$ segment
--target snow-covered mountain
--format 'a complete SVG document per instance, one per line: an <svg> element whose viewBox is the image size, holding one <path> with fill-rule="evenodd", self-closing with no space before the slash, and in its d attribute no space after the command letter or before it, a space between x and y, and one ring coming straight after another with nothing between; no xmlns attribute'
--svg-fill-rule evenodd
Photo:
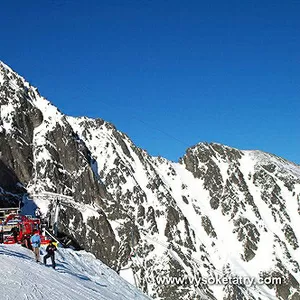
<svg viewBox="0 0 300 300"><path fill-rule="evenodd" d="M49 297L54 300L122 300L134 299L139 300L145 300L150 299L119 276L112 270L102 263L91 254L84 251L80 251L76 252L69 249L58 249L56 256L57 269L53 270L50 265L46 266L35 263L33 252L18 245L0 245L1 282L0 289L1 299L6 300L16 299L20 300L35 299L48 299ZM41 247L41 252L45 254L45 248Z"/></svg>
<svg viewBox="0 0 300 300"><path fill-rule="evenodd" d="M160 157L153 157L135 145L130 138L102 119L76 118L66 116L40 95L38 91L4 64L0 62L0 186L8 199L14 194L43 191L58 192L71 196L78 205L68 206L61 211L59 232L74 238L81 247L91 252L154 299L215 299L219 300L300 299L299 241L300 237L300 167L279 157L259 151L243 151L218 144L200 143L186 150L186 154L176 163ZM221 284L211 284L215 276L228 276L241 276L255 280L255 285L233 282ZM37 199L39 205L46 210L52 210L47 201ZM272 278L282 280L280 284L269 283ZM263 278L267 284L259 284Z"/></svg>

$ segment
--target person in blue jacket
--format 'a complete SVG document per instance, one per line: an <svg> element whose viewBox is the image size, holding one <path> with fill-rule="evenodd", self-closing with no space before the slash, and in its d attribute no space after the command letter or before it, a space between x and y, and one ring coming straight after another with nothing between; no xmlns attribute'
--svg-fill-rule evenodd
<svg viewBox="0 0 300 300"><path fill-rule="evenodd" d="M35 255L36 262L39 262L40 260L40 249L41 239L39 234L37 230L36 230L30 240L33 251Z"/></svg>

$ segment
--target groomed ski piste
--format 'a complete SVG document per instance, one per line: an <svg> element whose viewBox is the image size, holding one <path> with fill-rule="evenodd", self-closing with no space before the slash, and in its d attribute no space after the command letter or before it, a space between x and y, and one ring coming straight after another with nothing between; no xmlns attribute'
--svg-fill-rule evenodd
<svg viewBox="0 0 300 300"><path fill-rule="evenodd" d="M0 244L0 263L1 271L0 290L1 300L9 300L13 299L22 300L39 300L43 299L60 300L105 300L131 300L135 299L140 300L149 300L150 298L124 280L115 272L91 254L84 251L75 251L71 249L59 248L56 254L56 258L57 268L54 270L51 266L51 262L49 258L46 266L41 263L36 263L34 259L34 255L32 251L17 244L9 245ZM41 249L41 261L45 251L44 245Z"/></svg>

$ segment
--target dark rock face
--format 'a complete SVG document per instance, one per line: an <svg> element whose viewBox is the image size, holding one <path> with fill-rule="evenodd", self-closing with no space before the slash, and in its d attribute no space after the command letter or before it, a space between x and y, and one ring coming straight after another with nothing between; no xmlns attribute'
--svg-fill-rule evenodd
<svg viewBox="0 0 300 300"><path fill-rule="evenodd" d="M295 250L299 247L298 243L297 238L292 228L289 224L285 224L283 230L285 237L287 241L293 248Z"/></svg>
<svg viewBox="0 0 300 300"><path fill-rule="evenodd" d="M0 158L0 179L1 187L5 190L13 193L15 192L16 194L17 190L17 184L19 181L16 175L12 169L10 169Z"/></svg>
<svg viewBox="0 0 300 300"><path fill-rule="evenodd" d="M26 105L22 105L18 107L15 115L12 121L13 121L12 126L14 126L12 132L6 133L4 129L0 135L1 153L2 159L5 164L8 168L12 169L21 182L25 183L29 182L32 176L33 168L33 156L31 144L32 142L32 132L34 128L35 121L31 119L31 113L37 114L37 111L30 104ZM0 93L0 104L3 108L4 103L6 102L2 95L4 94L3 89Z"/></svg>
<svg viewBox="0 0 300 300"><path fill-rule="evenodd" d="M205 231L207 234L209 236L213 238L217 237L217 235L214 229L210 220L207 216L202 216L202 226L204 227Z"/></svg>
<svg viewBox="0 0 300 300"><path fill-rule="evenodd" d="M146 220L149 225L148 230L152 233L158 232L157 224L156 221L155 214L154 210L152 206L149 206L146 217Z"/></svg>
<svg viewBox="0 0 300 300"><path fill-rule="evenodd" d="M249 261L254 258L255 254L255 252L258 248L257 245L260 239L260 234L255 225L250 222L247 218L240 217L240 218L233 222L236 228L236 229L232 232L237 233L237 237L238 241L242 241L243 242L244 250L243 258L245 261Z"/></svg>
<svg viewBox="0 0 300 300"><path fill-rule="evenodd" d="M22 186L19 185L19 181L15 173L3 163L3 162L0 158L0 208L11 207L18 207L22 197L18 196L26 191L25 190Z"/></svg>
<svg viewBox="0 0 300 300"><path fill-rule="evenodd" d="M146 151L135 146L128 136L118 131L115 126L100 119L66 117L39 94L37 90L6 66L0 63L0 188L1 204L6 199L19 200L23 193L53 192L71 196L73 200L60 210L59 233L68 236L81 248L91 252L122 275L123 269L131 269L140 288L152 297L167 300L181 299L240 300L271 300L268 290L279 299L298 299L299 294L300 270L297 256L299 236L298 224L300 203L300 167L275 156L257 151L242 151L218 144L201 143L188 149L178 163L173 163L161 157L151 157ZM266 289L234 284L224 285L222 289L199 280L219 274L238 275L236 269L249 269L249 276L282 277L285 283L265 285ZM176 279L185 278L184 282L174 282L167 284L158 283L155 279L164 277ZM53 214L51 203L47 209Z"/></svg>

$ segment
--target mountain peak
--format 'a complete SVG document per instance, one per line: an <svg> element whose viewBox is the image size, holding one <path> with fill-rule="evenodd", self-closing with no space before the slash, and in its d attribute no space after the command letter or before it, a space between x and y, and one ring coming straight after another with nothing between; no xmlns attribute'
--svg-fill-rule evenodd
<svg viewBox="0 0 300 300"><path fill-rule="evenodd" d="M6 72L13 73L15 73L13 74L19 77L22 77L18 74L10 67L2 61L0 61L0 72L2 73Z"/></svg>
<svg viewBox="0 0 300 300"><path fill-rule="evenodd" d="M37 88L32 87L29 82L26 81L25 78L20 75L9 66L3 62L1 60L0 62L0 86L2 85L6 85L8 89L13 90L17 90L27 88L25 89L31 88L34 90L38 93L38 92Z"/></svg>

